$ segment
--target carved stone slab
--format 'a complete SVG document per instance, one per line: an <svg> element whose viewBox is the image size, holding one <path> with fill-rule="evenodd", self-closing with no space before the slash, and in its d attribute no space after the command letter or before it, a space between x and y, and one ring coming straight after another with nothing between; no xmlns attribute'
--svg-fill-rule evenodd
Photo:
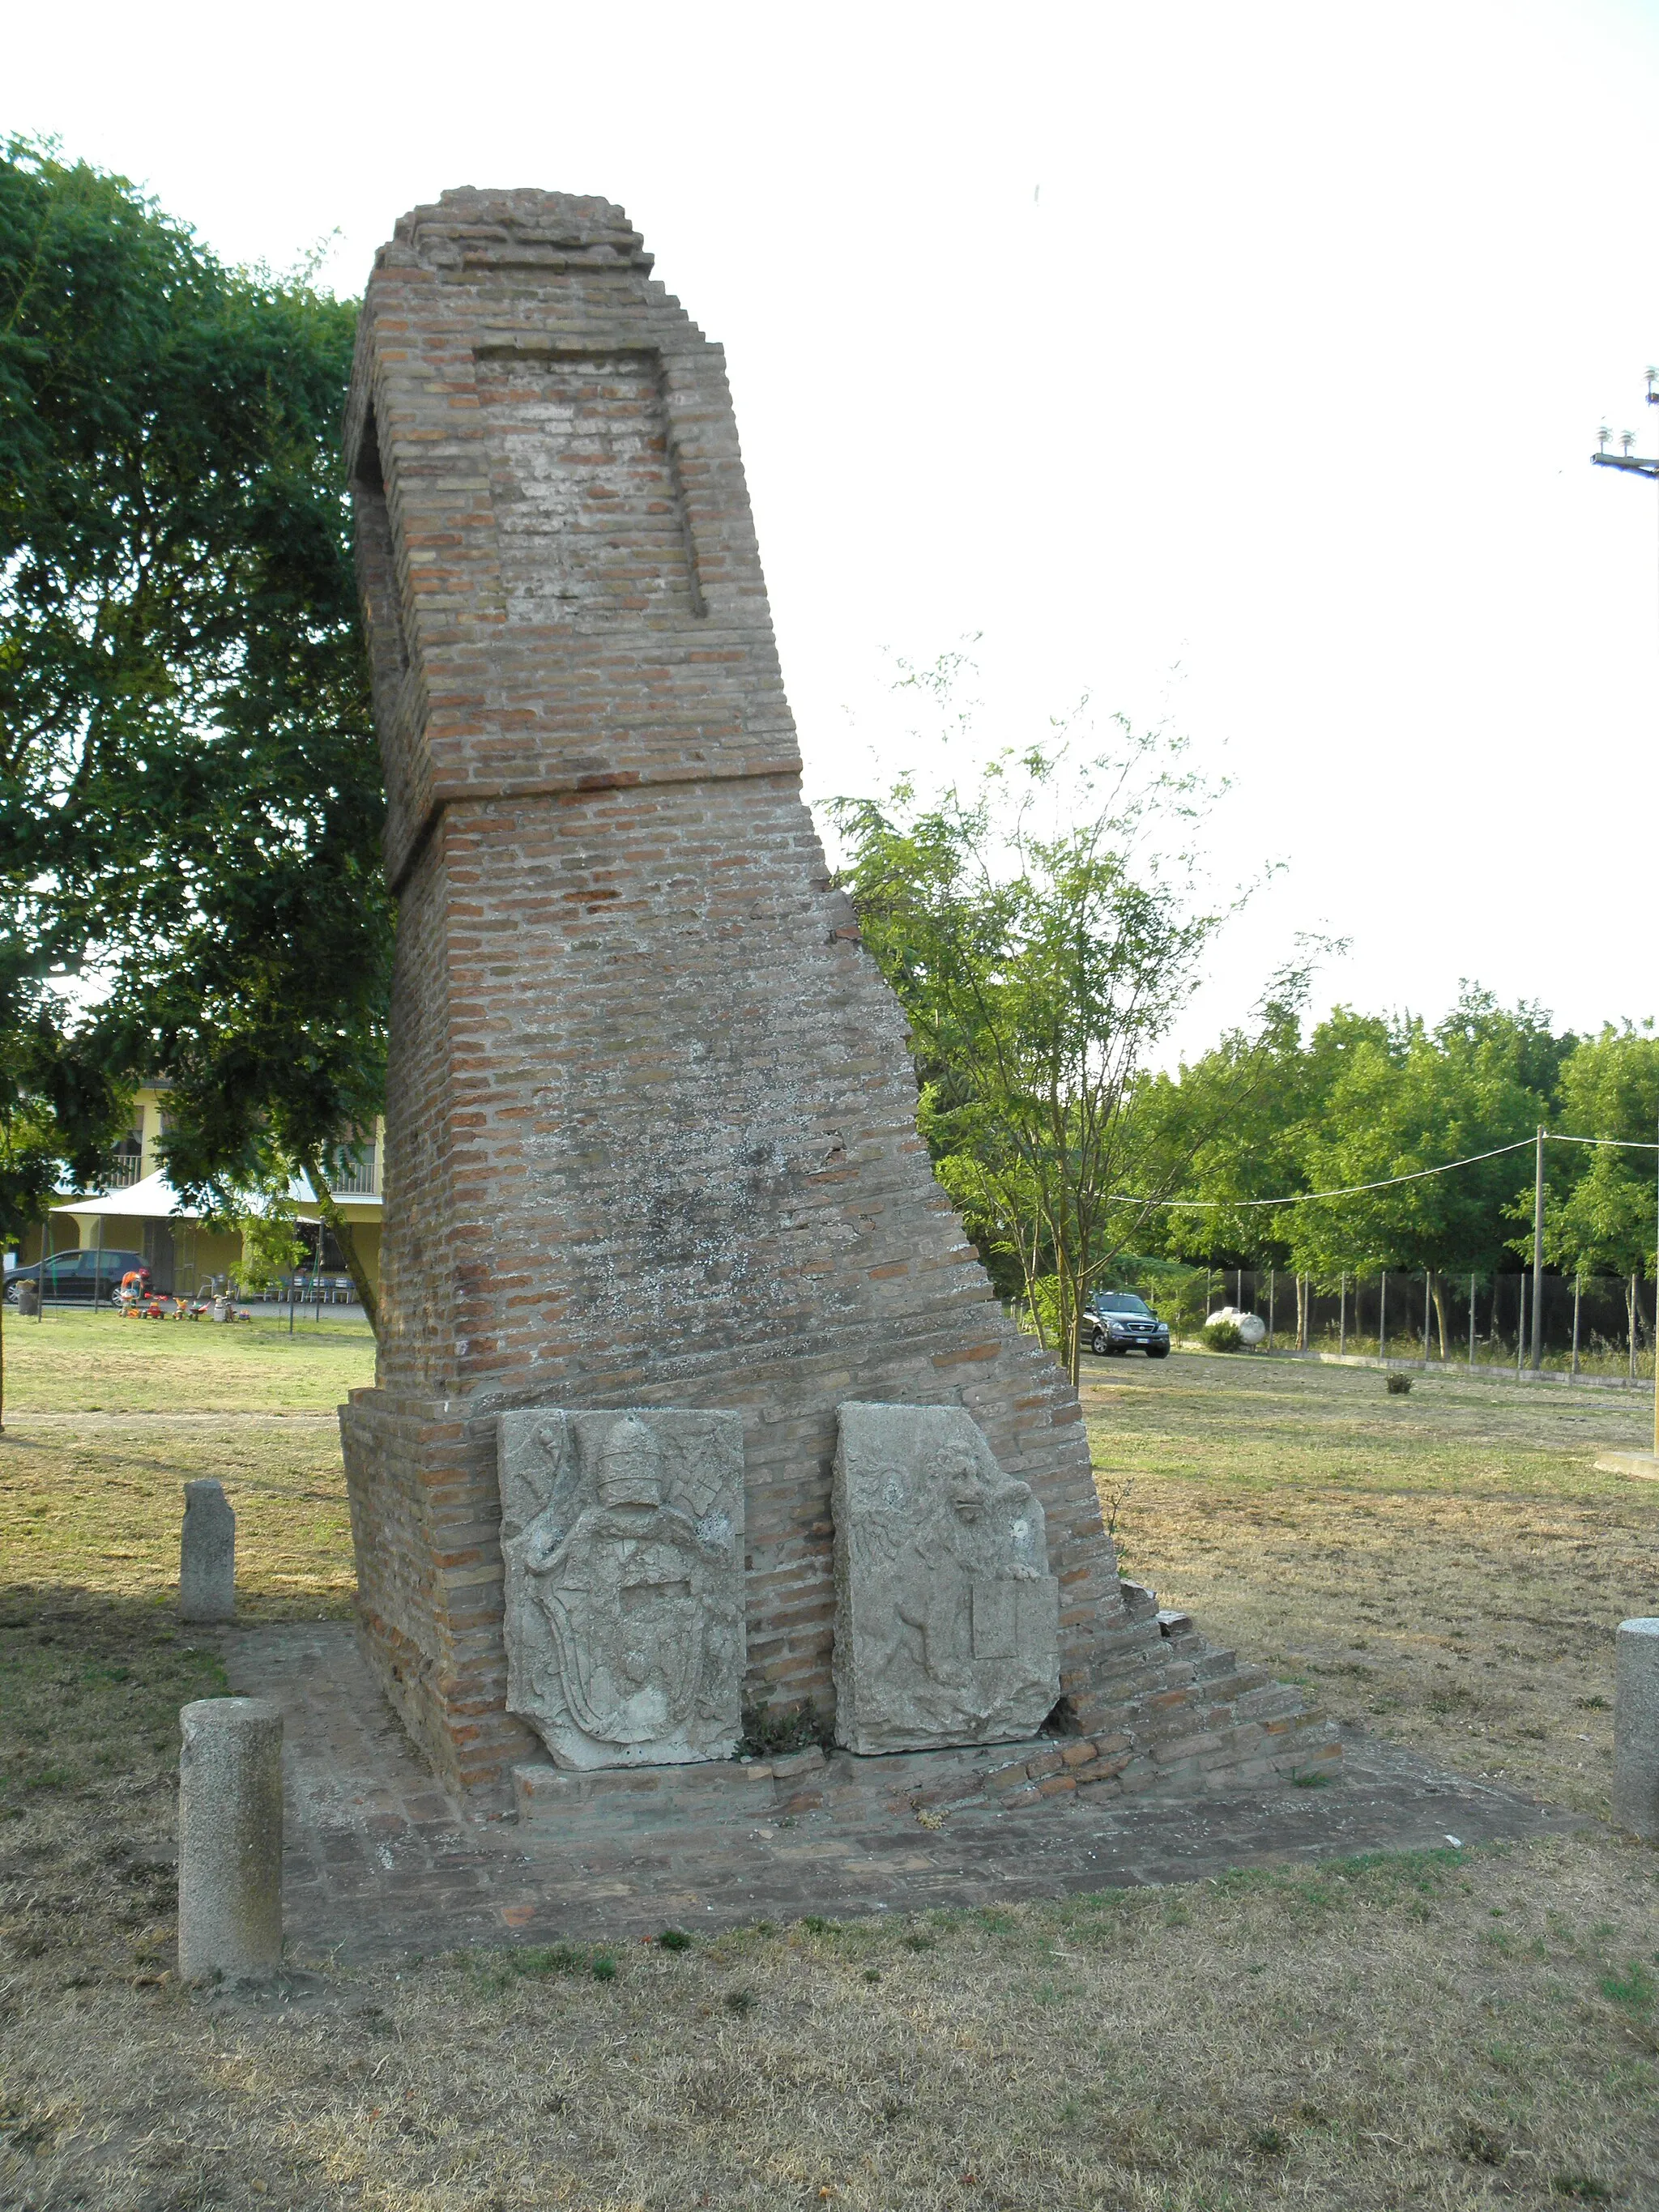
<svg viewBox="0 0 1659 2212"><path fill-rule="evenodd" d="M509 1709L531 1723L559 1765L573 1769L676 1764L732 1757L740 1733L740 1693L744 1666L743 1428L738 1413L647 1409L629 1413L532 1410L503 1414L498 1422Z"/></svg>
<svg viewBox="0 0 1659 2212"><path fill-rule="evenodd" d="M842 1405L832 1496L835 1531L836 1740L848 1749L866 1753L1013 1740L1033 1735L1058 1698L1058 1582L1048 1571L1043 1510L1027 1484L1006 1476L971 1417L963 1409L854 1403Z"/></svg>

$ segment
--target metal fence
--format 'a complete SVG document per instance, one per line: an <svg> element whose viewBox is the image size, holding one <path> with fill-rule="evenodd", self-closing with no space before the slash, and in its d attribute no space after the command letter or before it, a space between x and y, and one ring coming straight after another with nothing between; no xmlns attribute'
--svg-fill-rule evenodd
<svg viewBox="0 0 1659 2212"><path fill-rule="evenodd" d="M1530 1271L1485 1278L1404 1272L1315 1279L1284 1270L1169 1270L1135 1284L1178 1332L1197 1333L1206 1316L1225 1307L1260 1316L1269 1333L1262 1349L1527 1370L1531 1358L1533 1283ZM1546 1276L1542 1279L1542 1366L1550 1372L1631 1383L1652 1380L1655 1370L1655 1287L1642 1278Z"/></svg>

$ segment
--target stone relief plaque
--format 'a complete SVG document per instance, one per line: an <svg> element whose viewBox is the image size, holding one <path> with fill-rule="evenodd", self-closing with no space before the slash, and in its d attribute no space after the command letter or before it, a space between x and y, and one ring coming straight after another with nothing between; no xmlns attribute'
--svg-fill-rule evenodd
<svg viewBox="0 0 1659 2212"><path fill-rule="evenodd" d="M836 1617L834 1663L837 1741L852 1751L868 1753L1022 1739L1034 1735L1058 1698L1059 1584L1048 1570L1043 1510L1028 1485L1005 1474L970 1415L960 1408L848 1403L838 1408L839 1437L833 1484Z"/></svg>
<svg viewBox="0 0 1659 2212"><path fill-rule="evenodd" d="M743 1426L738 1413L683 1410L574 1413L531 1410L501 1415L498 1425L509 1710L530 1722L559 1765L575 1769L682 1763L730 1758L738 1741L744 1647Z"/></svg>

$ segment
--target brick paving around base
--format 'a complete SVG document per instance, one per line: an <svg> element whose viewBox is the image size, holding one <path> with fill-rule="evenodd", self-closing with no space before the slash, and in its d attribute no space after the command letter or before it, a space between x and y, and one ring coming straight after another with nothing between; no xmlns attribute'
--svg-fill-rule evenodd
<svg viewBox="0 0 1659 2212"><path fill-rule="evenodd" d="M987 1752L869 1759L810 1753L776 1762L769 1777L693 1769L664 1784L675 1810L665 1819L649 1783L613 1791L584 1784L585 1802L546 1809L532 1787L526 1821L483 1823L460 1811L415 1752L343 1624L224 1631L224 1656L235 1691L276 1699L284 1710L287 1794L284 1905L288 1939L298 1954L355 1960L507 1943L625 1939L672 1925L708 1929L818 1913L843 1917L999 1904L1123 1886L1196 1881L1233 1868L1560 1832L1581 1823L1499 1788L1440 1771L1413 1754L1348 1730L1334 1782L1311 1790L1281 1782L1248 1791L1098 1800L997 1790Z"/></svg>

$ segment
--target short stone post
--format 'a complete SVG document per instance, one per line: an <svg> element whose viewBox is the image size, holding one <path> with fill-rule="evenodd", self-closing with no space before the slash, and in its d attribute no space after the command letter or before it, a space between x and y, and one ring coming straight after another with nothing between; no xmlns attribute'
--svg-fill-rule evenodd
<svg viewBox="0 0 1659 2212"><path fill-rule="evenodd" d="M185 1485L185 1509L182 1528L179 1580L179 1610L182 1620L191 1622L228 1621L235 1618L234 1563L235 1516L217 1480L207 1479Z"/></svg>
<svg viewBox="0 0 1659 2212"><path fill-rule="evenodd" d="M183 1982L246 1980L270 1974L280 1966L283 1934L281 1887L283 1844L282 1713L270 1700L231 1698L196 1701L183 1707L179 1828L179 1970Z"/></svg>
<svg viewBox="0 0 1659 2212"><path fill-rule="evenodd" d="M1614 1712L1614 1814L1620 1824L1644 1838L1659 1841L1659 1618L1639 1618L1624 1621L1618 1630Z"/></svg>

